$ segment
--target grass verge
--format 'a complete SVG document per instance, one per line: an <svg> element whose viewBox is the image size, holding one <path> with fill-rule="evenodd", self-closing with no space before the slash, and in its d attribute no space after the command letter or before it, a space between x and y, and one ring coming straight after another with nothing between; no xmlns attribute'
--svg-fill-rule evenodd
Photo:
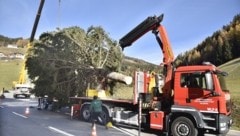
<svg viewBox="0 0 240 136"><path fill-rule="evenodd" d="M12 89L13 83L13 81L17 81L19 77L21 68L22 68L23 64L24 61L22 60L0 60L0 95L2 92L3 88L7 90Z"/></svg>

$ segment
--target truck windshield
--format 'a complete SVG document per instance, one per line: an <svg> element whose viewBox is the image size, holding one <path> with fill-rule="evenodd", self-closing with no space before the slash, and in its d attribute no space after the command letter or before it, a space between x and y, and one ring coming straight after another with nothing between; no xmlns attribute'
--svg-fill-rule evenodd
<svg viewBox="0 0 240 136"><path fill-rule="evenodd" d="M211 72L195 72L191 73L185 73L181 75L181 87L194 88L200 88L206 90L213 90L213 80Z"/></svg>
<svg viewBox="0 0 240 136"><path fill-rule="evenodd" d="M229 90L228 91L227 86L225 80L226 75L224 74L217 74L219 82L221 87L224 92L228 92Z"/></svg>

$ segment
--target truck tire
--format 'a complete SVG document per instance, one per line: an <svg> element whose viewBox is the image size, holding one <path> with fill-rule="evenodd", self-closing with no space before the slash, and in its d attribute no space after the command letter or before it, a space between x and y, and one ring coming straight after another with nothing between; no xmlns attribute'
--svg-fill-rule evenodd
<svg viewBox="0 0 240 136"><path fill-rule="evenodd" d="M91 105L87 104L83 106L80 111L80 118L84 121L89 122L90 120L91 115L90 112L89 106Z"/></svg>
<svg viewBox="0 0 240 136"><path fill-rule="evenodd" d="M15 93L13 97L15 98L18 98L18 95L16 94Z"/></svg>
<svg viewBox="0 0 240 136"><path fill-rule="evenodd" d="M179 117L177 118L173 121L173 122L171 126L171 134L174 136L198 136L198 131L195 127L191 120L185 117Z"/></svg>
<svg viewBox="0 0 240 136"><path fill-rule="evenodd" d="M109 113L107 109L104 107L102 107L102 109L101 118L98 118L98 122L103 125L106 125L104 124L108 123L108 121L110 121Z"/></svg>

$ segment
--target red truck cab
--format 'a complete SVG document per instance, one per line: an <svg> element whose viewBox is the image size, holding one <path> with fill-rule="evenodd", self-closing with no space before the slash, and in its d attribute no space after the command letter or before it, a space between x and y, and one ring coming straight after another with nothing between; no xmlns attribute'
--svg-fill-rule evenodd
<svg viewBox="0 0 240 136"><path fill-rule="evenodd" d="M229 117L231 110L231 101L229 92L225 84L225 78L224 78L227 74L223 72L218 69L213 65L209 63L206 63L202 65L190 66L183 66L176 69L174 73L174 84L173 105L170 112L175 112L179 114L188 114L193 121L198 128L202 128L206 130L213 131L220 133L226 134L229 130L230 125L232 124L232 120Z"/></svg>

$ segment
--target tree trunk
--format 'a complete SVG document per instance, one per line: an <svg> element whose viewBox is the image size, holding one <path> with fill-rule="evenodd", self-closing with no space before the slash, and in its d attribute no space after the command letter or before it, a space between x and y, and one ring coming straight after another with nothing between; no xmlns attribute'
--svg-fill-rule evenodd
<svg viewBox="0 0 240 136"><path fill-rule="evenodd" d="M108 74L107 77L107 78L121 82L126 83L124 84L130 85L132 82L132 77L124 75L120 73L114 72L112 72Z"/></svg>

